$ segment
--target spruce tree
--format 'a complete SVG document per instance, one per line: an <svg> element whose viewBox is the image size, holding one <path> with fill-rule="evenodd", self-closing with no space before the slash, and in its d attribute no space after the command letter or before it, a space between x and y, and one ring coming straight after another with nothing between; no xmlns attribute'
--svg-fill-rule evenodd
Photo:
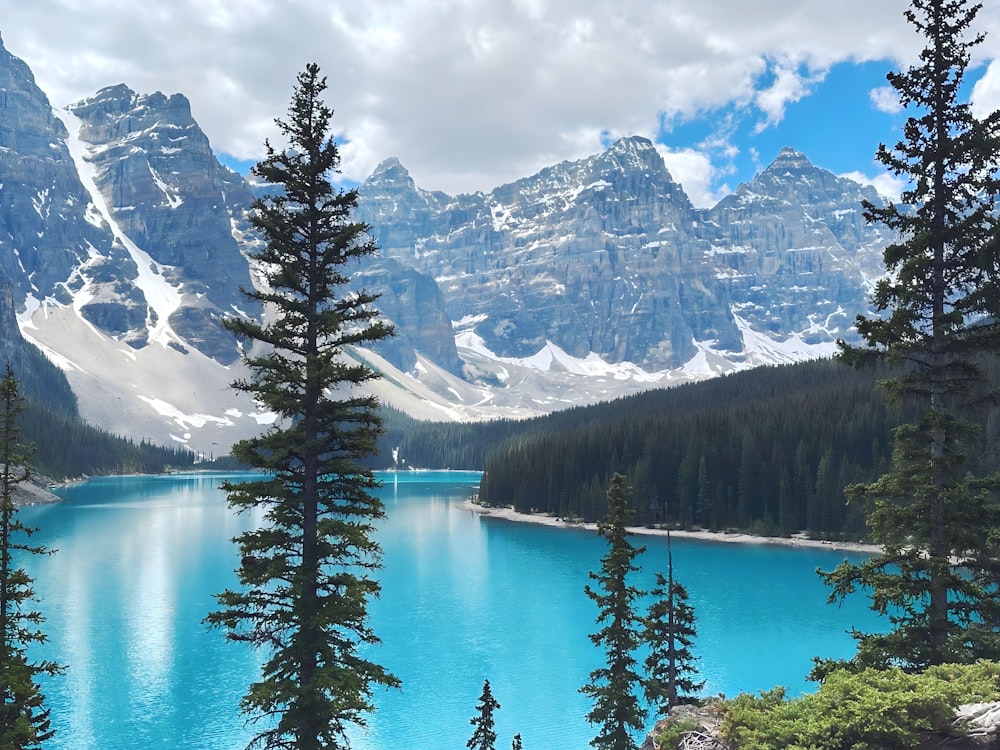
<svg viewBox="0 0 1000 750"><path fill-rule="evenodd" d="M368 623L367 602L381 590L375 575L381 564L381 550L373 539L374 523L385 515L381 501L371 493L378 484L365 461L374 451L381 424L375 399L358 388L378 374L350 357L350 348L383 339L392 329L378 320L374 294L347 289L352 265L375 251L364 224L351 220L358 192L335 189L330 180L339 165L339 153L330 131L332 112L321 100L327 84L314 63L299 74L286 121L275 121L288 143L280 152L267 143L265 159L254 167L254 174L280 189L253 204L250 219L266 240L253 257L265 279L260 288L244 293L265 309L264 323L238 316L224 323L243 343L249 377L234 384L279 418L263 435L239 442L232 451L239 460L263 472L263 478L224 485L230 506L240 512L263 511L263 525L236 538L242 561L237 571L241 588L216 595L222 608L206 617L209 624L226 629L228 637L264 650L261 680L250 685L241 707L260 727L252 746L306 750L348 747L346 731L350 725L364 725L375 687L398 686L398 679L366 656L378 640Z"/></svg>
<svg viewBox="0 0 1000 750"><path fill-rule="evenodd" d="M887 617L891 626L887 633L855 633L859 646L855 661L860 666L899 665L912 671L943 662L1000 657L1000 640L992 624L998 615L996 542L1000 523L994 497L1000 484L995 476L975 476L973 459L981 444L970 413L997 395L983 362L1000 350L1000 238L997 209L1000 190L1000 112L978 120L960 96L972 49L984 38L971 32L979 7L964 0L915 0L905 17L927 41L918 64L887 77L910 116L894 149L881 145L876 158L910 183L899 204L865 205L867 220L885 225L901 238L884 251L887 274L877 283L873 301L881 316L858 318L857 327L866 345L857 347L842 345L842 358L855 364L884 360L894 367L895 376L882 382L890 401L917 406L918 419L895 430L891 470L873 483L849 488L849 499L866 503L871 536L885 551L861 564L844 564L823 576L833 588L830 601L837 601L860 588L871 593L872 608Z"/></svg>
<svg viewBox="0 0 1000 750"><path fill-rule="evenodd" d="M514 735L512 742L512 750L523 750L522 739L520 733Z"/></svg>
<svg viewBox="0 0 1000 750"><path fill-rule="evenodd" d="M500 708L500 705L493 696L489 680L484 681L481 695L476 708L479 713L469 721L475 728L472 736L467 743L468 750L494 750L497 737L494 727L494 711Z"/></svg>
<svg viewBox="0 0 1000 750"><path fill-rule="evenodd" d="M0 635L0 689L4 698L0 714L0 747L12 750L38 748L54 734L51 724L50 713L37 680L38 676L59 674L63 668L51 661L30 661L27 651L31 645L45 642L48 638L39 628L44 621L42 614L30 608L34 599L33 580L24 569L15 565L12 554L47 554L48 550L42 546L28 544L27 540L37 529L25 526L18 518L14 497L15 487L28 478L30 454L19 442L18 416L22 408L18 382L9 363L0 386Z"/></svg>
<svg viewBox="0 0 1000 750"><path fill-rule="evenodd" d="M591 642L605 650L605 666L591 671L589 683L580 690L594 700L594 708L586 715L589 722L600 726L599 734L589 743L599 750L633 750L637 747L633 734L643 728L646 712L639 700L638 691L643 679L637 671L635 652L641 642L641 620L636 613L636 602L645 593L628 582L629 575L639 570L633 563L645 547L635 547L629 542L627 526L631 513L628 503L628 490L625 476L615 473L607 494L607 520L598 524L598 533L608 541L608 551L602 559L600 573L590 572L589 577L597 584L596 589L587 584L584 592L598 605L599 613L596 622L601 628L590 636Z"/></svg>
<svg viewBox="0 0 1000 750"><path fill-rule="evenodd" d="M655 597L645 617L643 639L650 649L645 662L648 677L643 685L647 701L665 713L680 703L693 701L705 682L696 680L697 672L692 647L697 634L694 609L688 602L688 593L685 587L674 579L670 534L668 530L668 574L666 578L660 573L656 573L656 586L650 593Z"/></svg>

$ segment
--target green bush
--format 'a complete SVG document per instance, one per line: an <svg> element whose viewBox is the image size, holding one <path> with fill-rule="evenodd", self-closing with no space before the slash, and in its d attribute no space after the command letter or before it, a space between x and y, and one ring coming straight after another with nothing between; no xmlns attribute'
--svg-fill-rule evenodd
<svg viewBox="0 0 1000 750"><path fill-rule="evenodd" d="M728 703L721 731L724 738L735 748L753 748L757 750L900 750L917 747L926 733L956 734L952 722L955 708L964 703L1000 699L1000 667L997 663L983 661L972 665L944 665L930 668L921 674L910 674L898 669L884 670L867 669L857 672L838 670L830 672L816 693L787 701L784 689L779 687L756 696L741 694Z"/></svg>
<svg viewBox="0 0 1000 750"><path fill-rule="evenodd" d="M683 717L676 721L669 721L663 728L654 738L656 746L663 750L675 750L679 747L680 742L684 735L696 729L698 725L694 719L687 717Z"/></svg>

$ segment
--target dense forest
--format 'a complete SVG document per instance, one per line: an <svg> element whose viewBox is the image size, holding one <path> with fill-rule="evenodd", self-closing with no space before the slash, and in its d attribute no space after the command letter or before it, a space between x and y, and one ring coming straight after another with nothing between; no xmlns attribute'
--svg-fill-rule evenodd
<svg viewBox="0 0 1000 750"><path fill-rule="evenodd" d="M195 454L184 447L164 447L142 441L138 443L89 425L76 416L32 401L27 401L19 419L23 442L34 447L32 467L35 472L54 480L61 480L89 475L140 473L160 473L170 468L192 467L195 461Z"/></svg>
<svg viewBox="0 0 1000 750"><path fill-rule="evenodd" d="M787 367L763 368L690 386L651 392L620 400L581 418L571 431L522 442L489 458L480 494L484 502L595 520L605 517L607 485L615 471L630 476L636 521L647 524L668 523L718 530L736 528L766 534L786 534L803 529L818 537L860 536L864 531L864 512L845 506L843 487L870 478L887 467L891 452L890 432L901 416L890 412L874 389L873 374L859 372L831 360Z"/></svg>
<svg viewBox="0 0 1000 750"><path fill-rule="evenodd" d="M891 459L891 430L908 416L905 411L889 409L875 387L877 372L859 371L834 360L761 368L703 382L655 391L525 421L501 421L478 424L417 423L389 410L379 460L382 467L391 467L395 448L402 467L485 469L480 495L481 502L593 521L604 518L608 484L615 471L629 476L636 521L645 524L672 523L680 526L747 530L763 534L784 535L803 530L818 538L859 538L865 535L864 509L846 505L842 488L849 484L869 480L886 470ZM989 435L996 432L994 413L983 414L983 425ZM984 462L995 452L985 451Z"/></svg>

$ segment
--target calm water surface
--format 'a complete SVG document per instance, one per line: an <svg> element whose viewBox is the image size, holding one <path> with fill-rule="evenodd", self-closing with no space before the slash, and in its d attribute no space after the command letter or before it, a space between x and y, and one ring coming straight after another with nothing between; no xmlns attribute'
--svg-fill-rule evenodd
<svg viewBox="0 0 1000 750"><path fill-rule="evenodd" d="M63 750L133 750L137 748L240 750L251 735L236 707L248 683L258 677L258 656L200 623L215 606L213 594L235 584L236 550L229 540L258 519L230 514L218 486L220 474L100 479L62 489L63 503L22 509L22 519L43 529L35 538L59 551L48 558L29 560L51 641L36 654L68 664L67 673L44 684L58 734L46 747ZM437 750L465 748L483 679L489 678L502 708L496 714L499 749L519 731L528 750L586 749L595 732L584 719L591 703L577 692L602 656L588 641L597 610L582 591L606 547L594 533L484 519L456 507L478 484L478 473L427 472L386 476L382 492L388 515L378 534L384 549L383 594L372 606L373 626L384 642L371 655L403 680L402 692L378 693L379 710L353 739L355 750ZM811 688L804 679L814 655L850 656L854 643L844 632L849 625L875 626L862 600L841 608L825 605L826 592L813 570L835 566L845 554L825 551L674 541L675 571L688 588L698 619L697 649L708 694L762 690L781 683L797 693ZM634 538L647 546L641 585L650 588L654 571L665 567L665 544L660 538Z"/></svg>

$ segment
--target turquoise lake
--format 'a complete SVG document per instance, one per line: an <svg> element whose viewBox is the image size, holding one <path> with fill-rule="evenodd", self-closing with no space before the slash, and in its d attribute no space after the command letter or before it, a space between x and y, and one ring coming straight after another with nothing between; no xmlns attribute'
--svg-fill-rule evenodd
<svg viewBox="0 0 1000 750"><path fill-rule="evenodd" d="M43 683L58 735L45 746L65 750L133 750L137 748L240 750L251 736L237 705L248 683L258 677L259 656L201 624L215 604L213 594L235 584L236 549L229 539L258 522L253 516L234 516L227 508L218 473L98 479L60 489L63 503L23 508L22 520L41 529L34 539L58 551L29 561L51 641L33 654L66 663L66 674ZM378 533L384 549L383 596L371 604L372 624L383 642L371 655L402 679L403 690L377 694L378 710L351 739L355 750L460 750L465 747L483 680L489 678L501 707L496 713L498 748L506 748L519 731L528 750L586 749L596 730L584 720L591 703L577 691L603 657L589 642L597 609L582 591L605 550L605 541L593 533L484 518L456 506L476 489L478 473L420 472L382 476L387 516ZM688 587L698 620L697 648L706 694L758 691L781 683L795 693L813 689L805 679L813 656L850 656L854 643L845 631L852 624L868 629L878 625L861 597L840 608L825 604L827 591L813 571L856 556L834 551L673 540L675 575ZM666 545L662 538L635 536L633 541L647 546L637 584L649 589L655 571L666 569Z"/></svg>

